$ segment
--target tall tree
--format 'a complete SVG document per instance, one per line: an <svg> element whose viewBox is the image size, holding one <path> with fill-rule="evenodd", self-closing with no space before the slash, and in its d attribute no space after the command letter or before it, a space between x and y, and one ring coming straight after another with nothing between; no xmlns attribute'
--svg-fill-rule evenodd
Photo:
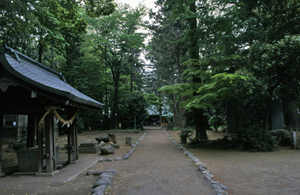
<svg viewBox="0 0 300 195"><path fill-rule="evenodd" d="M188 53L189 57L185 64L189 65L191 70L189 76L191 76L191 84L189 89L193 89L193 94L189 95L195 96L197 93L197 86L201 85L202 79L198 76L202 72L206 70L205 66L201 66L199 62L199 57L200 59L199 52L200 54L199 41L204 38L199 36L204 33L201 31L202 17L197 17L197 13L202 13L206 14L207 3L202 1L198 2L198 1L189 0L185 1L186 0L178 1L168 0L165 4L172 7L172 18L180 18L184 22L188 23L188 29L184 36L185 40L188 44ZM195 107L191 107L193 110L193 116L194 124L196 131L196 136L195 141L203 140L207 140L207 136L206 131L208 128L208 119L205 117L204 112L201 108Z"/></svg>
<svg viewBox="0 0 300 195"><path fill-rule="evenodd" d="M4 0L0 2L0 37L1 43L4 43L12 47L21 51L22 52L27 53L28 48L35 38L31 35L37 35L36 28L36 23L38 22L33 13L36 6L36 1L18 1Z"/></svg>
<svg viewBox="0 0 300 195"><path fill-rule="evenodd" d="M155 76L148 77L149 79L154 78L153 86L157 95L161 96L161 97L166 95L157 89L162 88L160 87L167 85L172 85L182 83L186 81L183 75L185 68L183 65L183 61L187 56L187 45L184 39L184 32L188 27L186 23L179 18L171 18L173 6L168 4L167 5L167 1L160 0L162 1L156 1L156 3L158 10L154 12L150 12L150 17L152 20L150 27L151 33L153 37L150 42L149 45L147 57L151 62L152 66L151 68ZM177 93L170 92L172 93L168 94L167 92L167 98L170 99L170 110L174 112L174 127L179 127L183 129L185 127L185 123L183 123L184 113L184 109L180 109L179 104L181 100Z"/></svg>
<svg viewBox="0 0 300 195"><path fill-rule="evenodd" d="M113 79L114 87L114 94L113 99L114 99L111 111L111 122L112 128L116 128L119 121L118 120L119 88L121 75L129 73L126 71L129 69L127 61L130 56L130 49L136 48L137 50L143 46L144 34L136 32L137 28L142 25L142 17L145 12L145 7L142 6L135 9L131 9L127 4L120 6L113 14L91 21L91 27L90 31L92 32L90 35L95 44L95 48L99 51L99 53L107 66L109 67L111 75Z"/></svg>

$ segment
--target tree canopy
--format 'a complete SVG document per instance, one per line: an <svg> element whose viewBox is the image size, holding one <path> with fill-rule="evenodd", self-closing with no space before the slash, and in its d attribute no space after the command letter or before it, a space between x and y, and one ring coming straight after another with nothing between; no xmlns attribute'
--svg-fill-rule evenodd
<svg viewBox="0 0 300 195"><path fill-rule="evenodd" d="M2 0L0 4L0 41L42 63L62 73L70 84L106 105L101 112L81 111L80 121L82 128L92 127L102 129L117 128L119 123L123 123L122 128L131 128L135 125L140 126L147 116L146 107L156 106L162 114L165 110L174 113L174 127L182 129L192 125L196 130L195 142L207 140L206 130L217 129L219 124L228 125L228 131L240 136L269 136L271 114L271 107L273 99L278 99L283 103L286 129L291 130L299 129L298 108L299 100L300 16L300 2L296 0L269 1L223 0L200 1L188 0L156 0L156 9L149 11L150 22L144 20L148 10L143 5L133 8L126 4L117 4L111 0L70 0L18 1ZM146 29L149 34L144 33L141 29Z"/></svg>

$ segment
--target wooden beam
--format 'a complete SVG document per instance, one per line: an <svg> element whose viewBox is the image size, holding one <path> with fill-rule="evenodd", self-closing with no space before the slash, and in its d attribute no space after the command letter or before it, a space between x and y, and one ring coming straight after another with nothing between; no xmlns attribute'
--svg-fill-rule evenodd
<svg viewBox="0 0 300 195"><path fill-rule="evenodd" d="M0 104L1 111L6 114L21 114L25 115L30 114L36 114L40 112L41 108L40 104L36 103L29 102L25 102L25 101L20 104L17 102L8 102L0 98L1 101Z"/></svg>

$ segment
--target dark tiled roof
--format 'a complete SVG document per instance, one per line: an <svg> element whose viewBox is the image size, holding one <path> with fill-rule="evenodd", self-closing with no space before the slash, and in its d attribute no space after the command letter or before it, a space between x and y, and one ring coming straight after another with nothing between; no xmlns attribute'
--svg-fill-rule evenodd
<svg viewBox="0 0 300 195"><path fill-rule="evenodd" d="M76 104L79 106L85 106L98 109L104 105L80 92L68 84L65 80L63 76L59 73L41 64L25 55L10 48L6 47L7 51L5 53L1 53L0 61L4 68L10 73L17 77L23 81L38 88L46 91L52 94L60 97L66 100L66 104L71 103Z"/></svg>

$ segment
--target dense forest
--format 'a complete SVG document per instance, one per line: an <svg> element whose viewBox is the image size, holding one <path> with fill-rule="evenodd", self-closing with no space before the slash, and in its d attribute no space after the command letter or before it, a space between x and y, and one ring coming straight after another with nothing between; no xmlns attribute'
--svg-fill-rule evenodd
<svg viewBox="0 0 300 195"><path fill-rule="evenodd" d="M195 142L208 139L205 131L227 125L231 132L235 133L241 145L247 140L255 140L256 145L264 150L272 150L273 142L269 133L270 127L271 105L273 100L281 100L283 107L285 128L289 131L299 130L298 107L299 103L300 61L300 1L294 0L271 1L267 0L258 1L240 0L156 0L156 10L149 10L143 5L133 8L126 4L118 4L111 0L13 0L1 0L0 5L0 42L21 52L63 74L69 84L98 101L104 103L105 107L100 112L83 110L78 118L80 129L115 129L120 122L124 129L141 126L147 117L147 109L154 106L161 113L165 111L174 113L174 128L183 130L192 127L196 133ZM150 21L144 19L147 13Z"/></svg>

